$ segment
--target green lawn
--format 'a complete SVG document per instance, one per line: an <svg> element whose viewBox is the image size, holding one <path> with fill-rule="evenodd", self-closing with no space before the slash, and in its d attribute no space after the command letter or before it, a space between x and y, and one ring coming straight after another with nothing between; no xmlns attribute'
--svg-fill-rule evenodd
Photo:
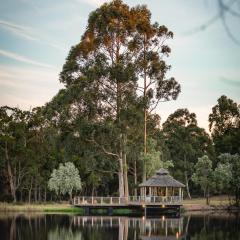
<svg viewBox="0 0 240 240"><path fill-rule="evenodd" d="M229 205L229 201L228 196L222 195L224 196L215 196L210 198L210 205ZM183 205L188 205L197 204L206 205L206 199L204 198L194 198L190 200L188 199L187 199L183 201Z"/></svg>
<svg viewBox="0 0 240 240"><path fill-rule="evenodd" d="M72 207L70 204L61 204L57 203L45 204L20 204L4 203L0 203L0 211L9 211L26 212L24 211L34 212L53 211L71 212L76 211L77 208Z"/></svg>

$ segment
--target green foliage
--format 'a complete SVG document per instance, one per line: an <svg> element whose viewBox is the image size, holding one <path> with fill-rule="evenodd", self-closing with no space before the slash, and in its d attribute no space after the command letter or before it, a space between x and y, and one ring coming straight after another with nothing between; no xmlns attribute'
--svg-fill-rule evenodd
<svg viewBox="0 0 240 240"><path fill-rule="evenodd" d="M218 154L223 153L232 153L230 154L240 153L240 106L235 102L231 99L223 95L218 100L218 104L212 108L212 112L209 116L209 128L212 133L213 139L215 146L216 151Z"/></svg>
<svg viewBox="0 0 240 240"><path fill-rule="evenodd" d="M170 160L166 160L162 159L162 154L164 154L160 151L156 150L157 148L157 142L153 139L148 138L148 150L147 154L144 154L142 151L140 155L140 160L145 162L146 163L147 177L149 177L153 175L158 169L163 168L167 169L171 167L173 167L173 162Z"/></svg>
<svg viewBox="0 0 240 240"><path fill-rule="evenodd" d="M225 154L221 154L219 157L220 161L220 165L222 161L224 165L229 166L230 166L231 172L230 184L229 186L230 192L234 194L235 196L235 200L237 205L240 205L240 155L238 154L230 155L232 154L227 153Z"/></svg>
<svg viewBox="0 0 240 240"><path fill-rule="evenodd" d="M66 162L65 164L60 164L58 169L54 169L49 180L48 185L48 186L51 191L55 191L57 195L61 194L65 195L64 194L68 193L71 199L73 190L77 190L76 191L81 189L81 180L80 178L78 169L74 166L74 164L70 162Z"/></svg>
<svg viewBox="0 0 240 240"><path fill-rule="evenodd" d="M230 163L218 163L218 164L215 170L214 171L213 176L214 182L216 189L215 187L215 192L219 193L226 192L230 189L232 178L232 171Z"/></svg>
<svg viewBox="0 0 240 240"><path fill-rule="evenodd" d="M204 191L204 195L208 198L208 194L210 191L216 193L228 193L235 194L236 205L240 203L240 177L239 173L240 169L240 158L238 154L233 155L227 153L219 155L218 159L218 163L214 171L212 167L212 162L206 155L201 158L199 158L197 163L195 166L195 172L192 178L195 184L200 185L202 190Z"/></svg>
<svg viewBox="0 0 240 240"><path fill-rule="evenodd" d="M161 128L159 115L151 113L161 101L176 100L181 90L178 82L173 78L167 77L170 66L164 61L172 51L166 44L167 40L173 38L173 34L167 27L151 22L151 12L144 6L130 7L119 0L115 0L104 4L90 14L85 32L78 43L72 47L60 74L60 80L65 86L55 97L44 106L35 108L30 111L23 111L18 108L4 106L0 108L0 188L4 190L0 195L1 200L10 200L9 193L14 200L32 201L54 200L52 192L48 191L47 187L58 194L69 194L80 189L84 195L115 195L128 193L133 194L144 175L150 176L159 168L169 168L177 179L185 182L189 197L191 192L199 194L197 183L204 192L213 190L217 193L234 193L238 202L240 198L240 168L239 164L240 142L240 114L239 105L225 96L221 96L209 117L211 137L197 125L196 114L186 109L178 109L169 116ZM217 159L214 153L221 154ZM78 170L81 174L81 183Z"/></svg>
<svg viewBox="0 0 240 240"><path fill-rule="evenodd" d="M195 166L195 171L192 177L193 182L198 185L200 185L201 188L204 192L204 194L207 198L207 202L208 204L209 191L214 187L213 182L213 175L212 162L207 155L202 156L204 157L198 158L198 161Z"/></svg>
<svg viewBox="0 0 240 240"><path fill-rule="evenodd" d="M188 109L178 109L172 114L168 117L166 121L163 125L163 133L165 138L166 146L168 147L170 154L170 158L172 159L175 169L174 174L176 178L180 179L185 182L187 193L190 199L190 188L193 188L191 181L192 175L194 171L194 166L196 163L198 158L206 154L213 156L214 154L212 143L208 135L205 130L197 126L197 121L195 113L190 113Z"/></svg>
<svg viewBox="0 0 240 240"><path fill-rule="evenodd" d="M232 179L231 184L232 192L235 192L236 204L239 205L240 205L240 156L238 154L234 154L236 155L233 155L232 168Z"/></svg>

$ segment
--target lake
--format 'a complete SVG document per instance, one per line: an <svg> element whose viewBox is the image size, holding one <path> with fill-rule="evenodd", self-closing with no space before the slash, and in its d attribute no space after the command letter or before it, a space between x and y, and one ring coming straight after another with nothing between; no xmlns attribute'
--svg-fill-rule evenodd
<svg viewBox="0 0 240 240"><path fill-rule="evenodd" d="M85 217L72 214L43 214L31 213L33 214L0 213L0 239L3 240L42 240L44 239L55 240L59 239L64 240L137 240L159 240L163 239L167 240L178 239L193 239L236 240L240 240L240 213L222 213L200 214L196 213L192 214L187 214L180 217L163 216L155 217L114 217L102 216Z"/></svg>

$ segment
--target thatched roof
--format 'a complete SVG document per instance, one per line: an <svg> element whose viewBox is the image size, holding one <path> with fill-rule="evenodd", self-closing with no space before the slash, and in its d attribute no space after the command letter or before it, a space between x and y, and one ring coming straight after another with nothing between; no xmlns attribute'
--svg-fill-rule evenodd
<svg viewBox="0 0 240 240"><path fill-rule="evenodd" d="M180 182L176 180L171 176L170 176L168 171L165 169L162 168L155 172L157 173L149 179L139 185L139 187L154 187L152 186L159 187L185 187L185 185Z"/></svg>

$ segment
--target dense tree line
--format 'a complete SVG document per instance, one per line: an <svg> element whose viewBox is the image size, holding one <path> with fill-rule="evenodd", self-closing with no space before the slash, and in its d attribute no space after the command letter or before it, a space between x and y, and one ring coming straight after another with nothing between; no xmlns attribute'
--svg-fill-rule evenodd
<svg viewBox="0 0 240 240"><path fill-rule="evenodd" d="M166 75L170 67L165 60L172 50L165 43L174 34L167 27L151 22L151 14L145 6L130 7L119 0L115 0L102 6L90 14L86 29L79 43L72 47L60 74L60 81L65 85L52 100L43 106L26 111L6 106L0 107L0 185L1 189L0 200L19 201L43 201L56 199L56 194L48 189L48 182L52 172L62 163L73 162L81 176L81 195L114 195L125 196L137 194L137 185L151 175L160 167L168 168L173 175L186 184L186 195L191 199L191 194L198 195L202 193L201 188L206 192L196 174L201 167L198 160L206 155L216 172L226 171L228 163L232 175L237 174L236 178L230 177L226 184L215 178L218 186L222 185L218 193L234 194L239 200L240 190L234 182L240 177L238 173L231 170L239 166L240 142L240 111L237 103L225 96L221 96L209 117L211 136L197 124L197 117L187 109L178 109L161 125L159 114L153 114L153 110L160 102L176 100L181 90L179 83L173 78L167 78ZM226 161L220 166L222 154L229 154L228 159L239 159ZM235 160L236 166L232 167Z"/></svg>

